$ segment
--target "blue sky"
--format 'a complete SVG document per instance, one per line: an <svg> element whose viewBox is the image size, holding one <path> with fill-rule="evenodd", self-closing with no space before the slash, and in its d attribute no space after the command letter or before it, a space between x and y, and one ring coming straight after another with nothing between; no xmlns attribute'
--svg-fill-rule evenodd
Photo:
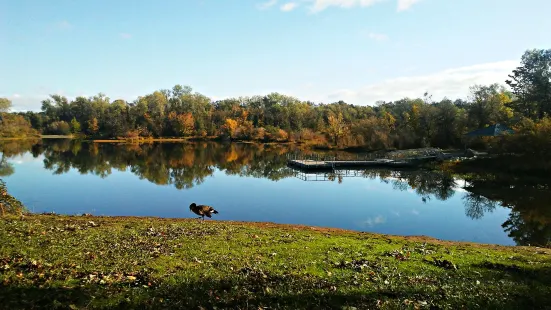
<svg viewBox="0 0 551 310"><path fill-rule="evenodd" d="M158 89L169 88L176 84L190 85L197 91L216 99L242 95L260 95L275 91L295 96L300 99L327 102L342 100L356 104L372 104L381 99L391 100L420 96L427 90L437 99L446 95L453 98L466 96L469 84L503 82L507 75L518 63L523 52L530 48L549 48L549 39L551 0L289 0L285 1L265 0L166 0L162 1L144 0L0 0L0 95L13 101L15 110L39 110L41 101L49 94L57 93L72 97L81 95L90 96L104 91L111 99L121 98L130 100Z"/></svg>

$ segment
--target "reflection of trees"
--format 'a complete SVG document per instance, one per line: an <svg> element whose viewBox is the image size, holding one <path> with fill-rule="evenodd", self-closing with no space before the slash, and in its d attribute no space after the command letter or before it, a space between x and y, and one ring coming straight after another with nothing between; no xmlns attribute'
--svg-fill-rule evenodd
<svg viewBox="0 0 551 310"><path fill-rule="evenodd" d="M0 176L8 176L14 173L14 169L12 164L11 164L7 161L7 157L3 154L2 153L0 160Z"/></svg>
<svg viewBox="0 0 551 310"><path fill-rule="evenodd" d="M492 175L470 175L469 180L470 186L466 188L469 192L465 197L476 197L467 204L467 215L473 218L480 218L484 212L492 211L497 203L512 209L507 220L501 225L509 235L519 245L528 245L551 246L551 192L549 184L544 180L533 181L526 179L503 177Z"/></svg>
<svg viewBox="0 0 551 310"><path fill-rule="evenodd" d="M20 140L0 140L0 153L7 158L11 158L15 156L21 155L27 152L32 149L34 145L39 145L41 139L24 139Z"/></svg>
<svg viewBox="0 0 551 310"><path fill-rule="evenodd" d="M422 197L423 201L429 200L433 196L440 200L446 200L452 197L455 193L454 189L456 183L452 175L447 173L425 170L402 170L398 171L386 170L368 170L364 172L364 176L371 178L379 178L386 183L390 182L394 189L404 191L410 189L408 188L414 189L417 194Z"/></svg>
<svg viewBox="0 0 551 310"><path fill-rule="evenodd" d="M508 220L501 225L512 239L519 245L528 245L551 246L551 187L540 180L536 182L527 182L527 180L507 178L500 178L496 176L480 175L470 175L467 180L470 185L464 189L468 191L462 198L465 208L465 212L468 217L474 219L481 219L485 213L494 211L498 205L511 208ZM417 171L368 170L364 172L364 176L372 178L379 178L384 182L392 184L394 189L405 191L411 188L425 201L429 200L433 196L440 200L446 200L453 196L456 183L452 175L441 172L417 170Z"/></svg>
<svg viewBox="0 0 551 310"><path fill-rule="evenodd" d="M82 174L92 173L103 178L111 174L113 169L120 171L129 171L141 178L160 185L173 185L179 189L187 189L202 183L218 169L229 175L236 175L270 179L276 181L292 174L286 168L286 161L283 155L287 150L281 146L270 146L251 144L225 144L203 142L193 143L120 144L84 143L68 140L44 141L42 145L43 151L45 168L51 170L56 174L63 174L74 168ZM38 151L41 149L33 148Z"/></svg>
<svg viewBox="0 0 551 310"><path fill-rule="evenodd" d="M495 210L497 203L481 195L470 192L467 192L463 197L464 202L465 206L465 211L467 216L473 219L481 219L486 212L492 212Z"/></svg>
<svg viewBox="0 0 551 310"><path fill-rule="evenodd" d="M551 222L549 221L549 217L539 219L533 219L518 211L514 210L510 213L508 220L503 223L502 226L512 239L513 238L518 245L530 245L551 247Z"/></svg>
<svg viewBox="0 0 551 310"><path fill-rule="evenodd" d="M0 150L1 154L0 163L0 176L8 176L14 173L14 169L13 165L8 162L8 159L12 158L16 156L21 155L27 152L33 148L33 145L35 145L41 140L33 139L27 139L23 140L4 140L0 141Z"/></svg>

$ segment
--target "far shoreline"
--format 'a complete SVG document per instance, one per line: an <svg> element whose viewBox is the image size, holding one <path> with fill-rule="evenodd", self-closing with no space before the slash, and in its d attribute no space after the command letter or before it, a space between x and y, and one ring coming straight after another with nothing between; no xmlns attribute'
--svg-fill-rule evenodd
<svg viewBox="0 0 551 310"><path fill-rule="evenodd" d="M330 145L324 145L316 144L309 140L303 141L267 141L251 140L231 139L215 136L208 136L204 137L200 136L181 137L137 138L95 138L81 137L73 135L41 135L36 137L0 137L0 141L9 141L51 139L63 139L78 140L84 142L97 143L130 144L163 143L167 142L170 143L175 142L179 143L184 142L208 142L231 143L253 144L272 145L292 145L309 148L314 150L327 151L343 151L351 153L364 153L384 151L394 151L402 149L374 150L368 149L368 146L339 147Z"/></svg>

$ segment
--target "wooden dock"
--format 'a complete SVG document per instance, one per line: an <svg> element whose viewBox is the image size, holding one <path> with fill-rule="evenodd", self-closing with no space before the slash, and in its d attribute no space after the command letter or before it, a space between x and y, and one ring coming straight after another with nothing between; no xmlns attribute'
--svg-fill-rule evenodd
<svg viewBox="0 0 551 310"><path fill-rule="evenodd" d="M297 153L290 153L286 154L287 160L287 164L290 168L299 169L304 171L317 170L341 170L345 169L362 170L370 168L384 167L389 168L405 168L414 167L427 162L444 159L446 156L440 149L415 149L382 153L372 153L362 155L358 154L355 159L349 158L353 156L346 156L346 159L339 159L337 156L329 154L317 154L305 155Z"/></svg>

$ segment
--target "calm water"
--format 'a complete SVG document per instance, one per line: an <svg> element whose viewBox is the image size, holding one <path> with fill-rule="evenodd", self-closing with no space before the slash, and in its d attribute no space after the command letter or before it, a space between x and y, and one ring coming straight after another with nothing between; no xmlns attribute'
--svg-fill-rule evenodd
<svg viewBox="0 0 551 310"><path fill-rule="evenodd" d="M286 167L285 153L292 151L288 147L242 144L195 143L183 144L123 145L83 143L67 140L44 140L36 143L6 142L1 144L2 156L0 173L12 194L24 202L31 211L70 214L91 213L95 215L122 215L176 217L195 217L188 209L190 203L210 204L220 211L214 220L261 221L341 228L389 234L408 235L425 235L441 239L510 245L519 244L542 244L549 242L551 234L551 218L548 206L551 196L547 185L501 184L482 178L467 181L455 179L446 174L426 171L392 171L388 170L342 171L340 175L302 173Z"/></svg>

